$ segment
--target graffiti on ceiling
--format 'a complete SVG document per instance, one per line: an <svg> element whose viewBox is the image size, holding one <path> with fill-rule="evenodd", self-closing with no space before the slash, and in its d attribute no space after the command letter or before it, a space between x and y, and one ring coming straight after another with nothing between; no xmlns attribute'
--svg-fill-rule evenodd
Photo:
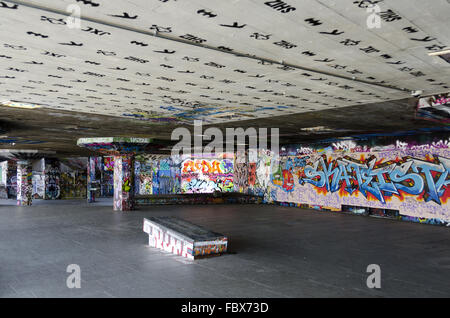
<svg viewBox="0 0 450 318"><path fill-rule="evenodd" d="M0 1L2 24L0 32L0 82L1 102L30 104L56 109L133 118L153 122L190 122L199 118L209 124L332 109L348 106L404 98L413 90L422 90L433 95L449 91L450 65L444 60L429 54L446 48L450 41L450 24L446 14L450 8L448 1L388 0L333 1L313 0L294 1L146 0L113 1L34 0L30 1ZM371 28L367 22L370 14L367 9L374 3L381 9L374 14L380 19L380 28ZM82 18L76 21L74 14Z"/></svg>

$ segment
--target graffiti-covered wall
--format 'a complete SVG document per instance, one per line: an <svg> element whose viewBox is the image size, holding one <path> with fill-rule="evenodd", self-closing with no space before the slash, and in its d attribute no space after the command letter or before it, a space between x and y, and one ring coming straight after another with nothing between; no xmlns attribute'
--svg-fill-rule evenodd
<svg viewBox="0 0 450 318"><path fill-rule="evenodd" d="M68 172L61 172L61 199L85 198L87 194L87 176L86 172L82 171L72 171Z"/></svg>
<svg viewBox="0 0 450 318"><path fill-rule="evenodd" d="M101 191L100 195L103 197L112 197L114 194L114 157L103 157L103 166L101 176Z"/></svg>
<svg viewBox="0 0 450 318"><path fill-rule="evenodd" d="M174 157L163 159L159 161L159 169L157 174L158 188L158 194L167 194L180 193L180 162L178 158Z"/></svg>
<svg viewBox="0 0 450 318"><path fill-rule="evenodd" d="M118 210L127 211L132 210L134 205L134 180L135 176L134 167L134 160L132 156L128 155L122 155L118 156L115 156L114 175L114 210Z"/></svg>
<svg viewBox="0 0 450 318"><path fill-rule="evenodd" d="M149 195L153 194L153 177L152 162L145 160L141 162L136 159L135 166L135 190L136 194L143 195Z"/></svg>
<svg viewBox="0 0 450 318"><path fill-rule="evenodd" d="M180 181L181 161L182 159L178 156L171 157L160 155L146 155L142 156L137 156L135 169L136 179L135 190L136 194L144 195L173 194L177 194L181 193Z"/></svg>
<svg viewBox="0 0 450 318"><path fill-rule="evenodd" d="M233 180L234 164L232 159L190 159L183 160L181 167L181 189L182 193L212 193L217 191L220 192L233 192Z"/></svg>
<svg viewBox="0 0 450 318"><path fill-rule="evenodd" d="M170 157L162 155L142 155L136 157L135 168L135 193L139 195L177 194L181 193L180 177L181 165L182 161L181 157L177 156Z"/></svg>
<svg viewBox="0 0 450 318"><path fill-rule="evenodd" d="M23 206L27 206L31 205L32 201L32 165L28 162L23 163L19 162L17 166L17 205Z"/></svg>
<svg viewBox="0 0 450 318"><path fill-rule="evenodd" d="M170 157L159 155L144 155L136 157L135 172L135 193L138 195L155 195L172 194L195 193L234 192L234 154L223 154L213 155L209 154L192 156L174 156Z"/></svg>
<svg viewBox="0 0 450 318"><path fill-rule="evenodd" d="M241 162L235 161L234 172L234 191L242 193L247 193L248 189L249 174L249 170L248 161L246 160Z"/></svg>
<svg viewBox="0 0 450 318"><path fill-rule="evenodd" d="M339 150L334 147L334 151L322 152L312 152L308 154L286 155L275 159L271 158L270 182L267 191L269 201L285 202L300 204L318 205L340 210L344 206L355 206L385 209L397 210L404 216L415 218L450 220L450 148L444 143L439 146L417 146L409 147L405 144L398 144L393 148L375 149L360 152L350 148ZM268 164L268 158L258 160L257 175L258 169Z"/></svg>
<svg viewBox="0 0 450 318"><path fill-rule="evenodd" d="M44 199L45 195L45 176L43 172L41 172L33 171L32 180L32 187L33 187L32 191L32 195L33 199Z"/></svg>
<svg viewBox="0 0 450 318"><path fill-rule="evenodd" d="M43 158L36 160L32 163L32 198L35 199L44 199L45 195L45 160L46 159Z"/></svg>
<svg viewBox="0 0 450 318"><path fill-rule="evenodd" d="M76 170L79 172L83 171L86 176L87 181L81 180L76 181L78 182L85 182L87 185L87 191L89 191L89 200L94 200L94 198L103 197L113 197L114 193L114 157L110 156L105 157L92 157L86 158L86 162L82 168Z"/></svg>
<svg viewBox="0 0 450 318"><path fill-rule="evenodd" d="M248 193L259 196L264 197L266 201L270 201L271 172L272 161L274 161L274 159L269 151L260 151L258 158L256 163L250 163L249 174L249 184Z"/></svg>
<svg viewBox="0 0 450 318"><path fill-rule="evenodd" d="M45 200L53 200L60 199L61 193L61 175L60 162L56 159L45 159Z"/></svg>

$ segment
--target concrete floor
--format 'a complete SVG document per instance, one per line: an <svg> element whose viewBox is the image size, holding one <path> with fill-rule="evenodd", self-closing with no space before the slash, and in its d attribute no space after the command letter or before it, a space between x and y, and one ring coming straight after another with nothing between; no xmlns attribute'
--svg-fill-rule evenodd
<svg viewBox="0 0 450 318"><path fill-rule="evenodd" d="M0 297L446 297L450 296L450 228L333 213L329 213L275 206L259 205L159 206L145 208L129 213L112 212L112 207L104 204L88 205L83 201L46 202L30 207L0 206ZM180 217L229 236L229 248L234 254L193 261L188 261L147 246L147 235L142 231L143 218L152 215L172 215ZM366 287L366 269L369 264L381 265L382 289L372 290ZM68 264L78 264L81 268L81 289L67 289L66 284Z"/></svg>

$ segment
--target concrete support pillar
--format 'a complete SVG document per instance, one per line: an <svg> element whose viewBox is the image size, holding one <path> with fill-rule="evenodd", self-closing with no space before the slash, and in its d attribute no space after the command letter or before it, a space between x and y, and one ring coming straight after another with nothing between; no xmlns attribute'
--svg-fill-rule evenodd
<svg viewBox="0 0 450 318"><path fill-rule="evenodd" d="M123 155L115 156L114 169L114 210L125 211L134 210L134 156L129 154L125 154Z"/></svg>
<svg viewBox="0 0 450 318"><path fill-rule="evenodd" d="M32 166L30 162L26 161L19 161L17 164L17 206L30 206L32 203Z"/></svg>
<svg viewBox="0 0 450 318"><path fill-rule="evenodd" d="M248 178L249 174L248 159L247 152L237 151L236 153L234 171L234 187L236 192L248 194L248 185L249 181Z"/></svg>
<svg viewBox="0 0 450 318"><path fill-rule="evenodd" d="M87 171L87 203L91 203L95 202L96 180L96 172L97 158L95 157L90 157L88 158Z"/></svg>
<svg viewBox="0 0 450 318"><path fill-rule="evenodd" d="M47 159L46 157L45 162L45 200L57 200L61 198L61 166L59 160L55 159Z"/></svg>
<svg viewBox="0 0 450 318"><path fill-rule="evenodd" d="M7 177L8 167L8 163L7 161L4 161L0 162L0 199L6 199L8 198L7 189Z"/></svg>

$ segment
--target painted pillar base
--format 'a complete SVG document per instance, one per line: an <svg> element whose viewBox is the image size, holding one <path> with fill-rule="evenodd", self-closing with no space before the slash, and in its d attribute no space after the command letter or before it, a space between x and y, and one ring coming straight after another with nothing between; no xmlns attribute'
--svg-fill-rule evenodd
<svg viewBox="0 0 450 318"><path fill-rule="evenodd" d="M114 169L114 210L119 211L129 211L134 209L134 155L124 154L126 155L115 156Z"/></svg>
<svg viewBox="0 0 450 318"><path fill-rule="evenodd" d="M26 161L19 161L17 164L17 206L32 206L32 166L30 162Z"/></svg>

